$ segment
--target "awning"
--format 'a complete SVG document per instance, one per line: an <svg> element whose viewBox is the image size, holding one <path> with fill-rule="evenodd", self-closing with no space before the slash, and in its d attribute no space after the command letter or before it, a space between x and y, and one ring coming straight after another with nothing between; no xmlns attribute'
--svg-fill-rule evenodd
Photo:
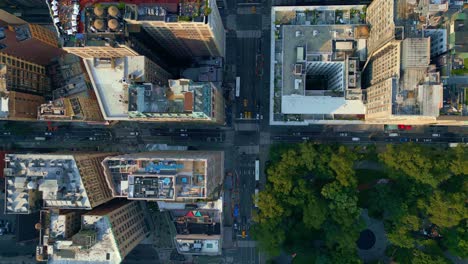
<svg viewBox="0 0 468 264"><path fill-rule="evenodd" d="M190 211L184 216L189 217L194 217L194 213L193 215L192 211Z"/></svg>

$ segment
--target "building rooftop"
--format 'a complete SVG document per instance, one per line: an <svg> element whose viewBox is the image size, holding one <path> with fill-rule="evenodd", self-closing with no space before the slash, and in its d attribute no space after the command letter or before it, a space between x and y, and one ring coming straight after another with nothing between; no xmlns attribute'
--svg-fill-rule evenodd
<svg viewBox="0 0 468 264"><path fill-rule="evenodd" d="M291 95L287 96L283 96L281 105L283 113L290 114L322 114L326 113L331 114L339 114L341 115L352 114L356 115L365 114L365 106L363 102L359 100L347 100L343 97L321 96L306 96Z"/></svg>
<svg viewBox="0 0 468 264"><path fill-rule="evenodd" d="M103 162L105 169L105 174L108 181L109 185L113 187L114 196L125 197L129 199L154 200L166 200L171 201L190 199L203 199L207 197L206 189L207 181L207 159L173 158L153 158L149 155L140 157L127 157L123 156L106 158Z"/></svg>
<svg viewBox="0 0 468 264"><path fill-rule="evenodd" d="M40 206L36 204L41 198L43 201L43 206L49 208L60 208L91 209L90 203L75 161L73 155L46 155L24 154L8 154L5 159L5 167L4 172L6 179L6 202L5 211L8 213L29 213Z"/></svg>
<svg viewBox="0 0 468 264"><path fill-rule="evenodd" d="M91 59L84 59L85 66L96 94L102 112L106 120L123 120L128 119L128 88L130 80L129 75L133 78L143 78L144 74L144 65L145 56L128 56L128 57L109 59L101 59L97 58Z"/></svg>
<svg viewBox="0 0 468 264"><path fill-rule="evenodd" d="M170 214L176 230L176 235L174 238L177 249L181 254L219 255L221 254L222 235L222 218L223 210L222 199L217 199L219 200L207 203L200 203L187 205L183 208L177 209L178 208L169 209ZM158 202L158 205L162 205L163 202ZM166 207L160 206L160 210Z"/></svg>
<svg viewBox="0 0 468 264"><path fill-rule="evenodd" d="M210 13L209 9L206 9L205 5L205 1L181 0L167 0L165 1L157 1L153 3L144 3L136 5L127 5L125 11L125 19L141 21L158 21L170 23L171 22L177 22L181 21L186 22L205 22L206 18Z"/></svg>
<svg viewBox="0 0 468 264"><path fill-rule="evenodd" d="M50 63L52 59L65 53L64 51L57 47L48 44L34 37L33 37L31 29L29 24L9 24L1 19L3 18L0 15L0 52L1 52L41 65L46 65Z"/></svg>
<svg viewBox="0 0 468 264"><path fill-rule="evenodd" d="M197 83L187 79L170 80L168 86L160 86L149 83L145 83L146 73L145 65L146 58L143 56L127 56L127 57L108 59L97 58L91 59L84 59L85 66L89 75L97 97L102 112L106 120L127 120L131 118L156 118L179 119L183 118L192 120L201 119L210 119L212 116L212 99L213 89L216 89L212 83Z"/></svg>
<svg viewBox="0 0 468 264"><path fill-rule="evenodd" d="M360 13L364 5L355 6L292 6L273 7L273 15L272 19L276 41L272 42L272 68L274 96L274 109L281 109L274 114L316 115L365 115L365 106L362 101L359 65L366 57L366 41L367 35L363 26L365 22Z"/></svg>
<svg viewBox="0 0 468 264"><path fill-rule="evenodd" d="M79 263L84 262L116 264L122 261L117 245L117 242L113 233L112 227L108 218L106 215L91 215L86 214L82 216L82 221L81 230L73 236L71 240L55 240L52 246L49 246L47 250L48 254L48 262L51 263L63 264L70 263Z"/></svg>

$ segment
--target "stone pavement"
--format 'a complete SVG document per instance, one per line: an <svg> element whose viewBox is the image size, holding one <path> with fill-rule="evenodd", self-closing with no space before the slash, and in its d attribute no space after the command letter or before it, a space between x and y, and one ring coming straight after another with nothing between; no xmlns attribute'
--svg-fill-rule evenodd
<svg viewBox="0 0 468 264"><path fill-rule="evenodd" d="M389 243L386 237L383 222L369 217L366 209L362 212L361 216L366 224L367 229L371 230L375 234L376 241L373 247L368 250L364 250L358 249L358 254L361 259L365 262L369 262L371 261L378 260L385 257L385 251Z"/></svg>

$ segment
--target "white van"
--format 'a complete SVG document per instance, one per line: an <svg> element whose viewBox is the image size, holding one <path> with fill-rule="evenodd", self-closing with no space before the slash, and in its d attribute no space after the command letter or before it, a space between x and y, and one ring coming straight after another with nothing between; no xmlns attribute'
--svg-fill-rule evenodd
<svg viewBox="0 0 468 264"><path fill-rule="evenodd" d="M353 136L352 141L360 141L360 138L356 137L354 137Z"/></svg>
<svg viewBox="0 0 468 264"><path fill-rule="evenodd" d="M389 137L396 137L400 135L397 133L389 133Z"/></svg>

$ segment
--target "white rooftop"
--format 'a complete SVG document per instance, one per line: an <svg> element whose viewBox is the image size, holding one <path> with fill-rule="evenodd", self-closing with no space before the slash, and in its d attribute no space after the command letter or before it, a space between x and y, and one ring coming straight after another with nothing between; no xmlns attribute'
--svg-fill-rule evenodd
<svg viewBox="0 0 468 264"><path fill-rule="evenodd" d="M343 97L319 96L286 95L288 96L282 96L281 108L283 113L290 114L351 114L355 115L362 114L366 113L365 106L362 101L358 100L347 100Z"/></svg>
<svg viewBox="0 0 468 264"><path fill-rule="evenodd" d="M4 172L6 179L6 187L7 191L6 196L6 212L15 213L30 213L30 202L34 202L35 197L34 193L42 194L45 207L56 208L66 208L91 209L90 203L75 161L73 155L15 154L8 154L5 159L5 167Z"/></svg>
<svg viewBox="0 0 468 264"><path fill-rule="evenodd" d="M211 255L220 254L220 239L214 240L216 239L203 239L199 238L201 239L176 239L176 241L178 248L181 253L189 253L206 254Z"/></svg>
<svg viewBox="0 0 468 264"><path fill-rule="evenodd" d="M145 56L126 56L128 57L114 58L112 62L110 59L84 59L86 69L89 75L103 115L106 120L128 120L128 78L129 76L140 81L144 81L145 71Z"/></svg>
<svg viewBox="0 0 468 264"><path fill-rule="evenodd" d="M78 245L74 245L71 240L56 241L53 247L48 247L49 259L49 263L53 264L88 263L95 263L118 264L122 261L109 221L106 216L86 215L82 215L82 227L88 227L96 231L97 233L96 243L88 249L83 248ZM65 252L68 254L63 254Z"/></svg>

